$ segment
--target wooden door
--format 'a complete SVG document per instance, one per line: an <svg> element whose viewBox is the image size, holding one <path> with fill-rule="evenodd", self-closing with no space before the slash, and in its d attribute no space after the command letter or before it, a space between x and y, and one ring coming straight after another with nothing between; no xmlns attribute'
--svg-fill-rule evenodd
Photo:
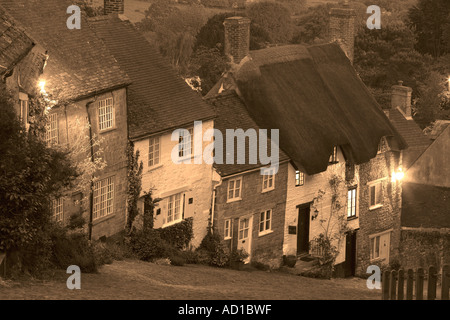
<svg viewBox="0 0 450 320"><path fill-rule="evenodd" d="M297 245L297 254L309 253L310 220L310 209L309 205L305 206L298 207L298 224Z"/></svg>

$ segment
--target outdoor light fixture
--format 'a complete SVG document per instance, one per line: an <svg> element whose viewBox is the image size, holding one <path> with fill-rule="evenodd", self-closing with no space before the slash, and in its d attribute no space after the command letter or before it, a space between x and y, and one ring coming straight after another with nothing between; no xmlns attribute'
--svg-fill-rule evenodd
<svg viewBox="0 0 450 320"><path fill-rule="evenodd" d="M404 173L401 167L400 166L396 172L394 170L392 173L392 180L390 181L394 182L402 180L404 177Z"/></svg>
<svg viewBox="0 0 450 320"><path fill-rule="evenodd" d="M39 85L41 92L45 92L45 86L46 82L42 80L42 81L39 82Z"/></svg>

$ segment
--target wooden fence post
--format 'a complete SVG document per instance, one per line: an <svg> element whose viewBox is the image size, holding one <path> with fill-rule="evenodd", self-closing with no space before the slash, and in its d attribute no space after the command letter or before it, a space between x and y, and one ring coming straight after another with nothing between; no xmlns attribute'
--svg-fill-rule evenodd
<svg viewBox="0 0 450 320"><path fill-rule="evenodd" d="M400 269L398 272L398 300L403 300L404 298L404 281L405 273L403 269Z"/></svg>
<svg viewBox="0 0 450 320"><path fill-rule="evenodd" d="M413 295L414 277L414 272L412 269L408 269L407 274L407 285L406 300L411 300L413 299Z"/></svg>
<svg viewBox="0 0 450 320"><path fill-rule="evenodd" d="M391 273L390 284L390 300L394 300L398 299L396 297L397 277L397 271L393 270Z"/></svg>
<svg viewBox="0 0 450 320"><path fill-rule="evenodd" d="M450 300L449 296L450 282L450 266L448 265L444 265L442 269L442 279L441 296L441 300Z"/></svg>
<svg viewBox="0 0 450 320"><path fill-rule="evenodd" d="M390 284L389 286L390 280L390 271L384 271L383 275L382 276L382 300L389 300L389 294Z"/></svg>
<svg viewBox="0 0 450 320"><path fill-rule="evenodd" d="M428 290L427 299L430 300L434 300L436 299L437 279L437 271L435 267L434 266L430 266L429 268L428 277Z"/></svg>
<svg viewBox="0 0 450 320"><path fill-rule="evenodd" d="M423 286L424 276L424 272L423 268L419 268L417 271L416 276L416 290L415 294L416 296L416 300L423 300Z"/></svg>

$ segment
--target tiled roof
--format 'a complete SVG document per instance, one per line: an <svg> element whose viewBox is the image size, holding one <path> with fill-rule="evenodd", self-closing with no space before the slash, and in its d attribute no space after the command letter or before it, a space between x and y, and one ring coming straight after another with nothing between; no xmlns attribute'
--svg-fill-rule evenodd
<svg viewBox="0 0 450 320"><path fill-rule="evenodd" d="M7 15L4 10L0 6L0 74L4 73L7 69L11 67L24 57L31 49L35 45L26 32L15 23L12 18Z"/></svg>
<svg viewBox="0 0 450 320"><path fill-rule="evenodd" d="M129 89L129 130L130 138L134 139L173 128L180 128L185 125L191 124L195 121L214 117L214 113L211 107L203 100L199 94L192 90L160 54L134 27L129 21L122 21L118 16L109 16L89 20L99 37L103 40L122 68L130 76L132 83Z"/></svg>
<svg viewBox="0 0 450 320"><path fill-rule="evenodd" d="M408 168L428 147L432 141L427 137L413 119L408 120L398 109L389 109L389 118L391 122L406 142L409 147L403 151L403 167Z"/></svg>
<svg viewBox="0 0 450 320"><path fill-rule="evenodd" d="M263 129L280 129L280 146L298 168L308 174L315 174L326 170L334 146L341 146L346 157L358 164L366 162L376 155L379 142L383 136L394 137L398 142L399 149L403 149L407 145L389 121L360 79L346 56L336 43L306 47L301 45L292 45L275 47L254 51L240 63L238 70L233 72L234 81L224 81L224 92L229 91L230 83L235 83L237 92L244 103L251 118ZM209 92L208 98L218 94ZM218 90L217 86L212 90Z"/></svg>
<svg viewBox="0 0 450 320"><path fill-rule="evenodd" d="M70 15L66 13L68 7L73 4L70 0L47 0L43 1L29 0L0 0L0 4L26 31L34 40L48 51L49 60L42 76L46 82L46 90L50 92L61 90L61 97L75 99L86 97L97 93L129 84L129 79L119 66L100 39L97 38L87 23L86 19L82 16L81 29L68 29L66 23Z"/></svg>
<svg viewBox="0 0 450 320"><path fill-rule="evenodd" d="M226 144L225 137L227 129L241 129L245 131L251 128L258 130L260 129L248 113L245 106L240 98L233 92L226 93L208 101L213 105L217 116L215 120L215 128L222 132L224 139L224 149ZM262 167L269 165L264 165L259 162L259 157L257 164L249 164L248 158L249 152L249 144L247 140L245 153L246 157L245 164L232 164L213 164L221 176L226 176ZM288 156L280 149L279 154L279 162L289 160ZM270 151L270 139L268 142L268 150ZM226 154L224 150L224 163L225 161ZM236 157L236 145L235 147L235 159Z"/></svg>

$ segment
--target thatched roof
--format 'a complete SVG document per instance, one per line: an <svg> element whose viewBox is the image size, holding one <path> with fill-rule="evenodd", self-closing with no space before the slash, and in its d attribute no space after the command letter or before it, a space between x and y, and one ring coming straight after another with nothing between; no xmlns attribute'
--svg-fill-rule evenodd
<svg viewBox="0 0 450 320"><path fill-rule="evenodd" d="M358 164L366 162L375 157L380 139L384 136L395 138L400 149L406 148L406 144L388 119L356 73L348 59L338 45L333 43L306 47L301 45L293 45L269 48L251 52L248 58L242 61L237 71L233 72L233 81L236 85L235 89L245 104L249 114L262 129L280 129L280 147L290 158L297 167L308 174L314 174L327 170L329 157L334 146L341 146L346 158Z"/></svg>

